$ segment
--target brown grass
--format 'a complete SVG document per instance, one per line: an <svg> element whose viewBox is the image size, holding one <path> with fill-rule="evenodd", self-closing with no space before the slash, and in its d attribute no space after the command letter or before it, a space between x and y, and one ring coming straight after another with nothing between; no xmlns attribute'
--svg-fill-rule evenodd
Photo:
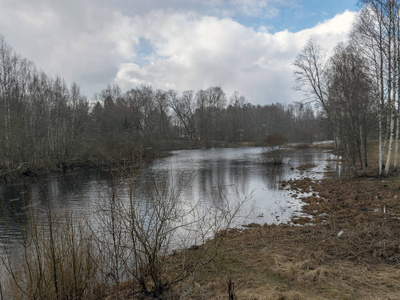
<svg viewBox="0 0 400 300"><path fill-rule="evenodd" d="M220 256L211 264L197 272L191 282L184 283L179 289L186 291L186 299L227 299L226 278L231 278L235 283L237 299L397 299L397 293L400 289L400 274L395 257L395 247L383 251L383 247L373 247L388 241L387 236L377 239L375 243L370 244L373 238L362 239L370 234L374 236L377 232L373 230L366 229L362 231L355 230L351 233L346 229L341 237L337 237L337 230L332 230L322 225L295 226L285 225L267 225L260 227L252 227L241 231L235 230L227 233ZM193 293L187 291L192 289Z"/></svg>
<svg viewBox="0 0 400 300"><path fill-rule="evenodd" d="M349 177L342 179L326 179L315 181L308 178L281 183L283 187L304 201L303 211L305 215L294 219L294 224L298 223L303 225L269 225L259 226L253 224L242 229L233 229L227 232L219 257L209 265L197 271L191 280L182 284L178 289L184 299L228 299L227 277L235 283L235 296L240 299L400 299L400 200L400 188L399 173L394 172L388 177ZM369 174L374 175L377 170L376 161L370 160ZM374 157L375 146L370 153L370 157Z"/></svg>
<svg viewBox="0 0 400 300"><path fill-rule="evenodd" d="M193 276L175 287L169 299L271 299L275 300L318 299L400 299L400 200L400 188L399 173L394 172L389 177L375 177L377 169L376 161L370 161L368 173L371 177L313 180L308 178L283 182L282 187L304 202L303 210L304 216L294 218L293 224L269 225L250 224L242 229L232 229L223 233L225 236L217 258L207 265L196 270ZM178 264L180 254L171 259L171 264ZM234 285L234 291L229 294L228 282ZM370 157L377 157L372 155L377 148L371 148Z"/></svg>
<svg viewBox="0 0 400 300"><path fill-rule="evenodd" d="M296 168L299 170L302 171L308 171L313 168L317 166L316 165L312 163L304 163L306 164L302 164Z"/></svg>

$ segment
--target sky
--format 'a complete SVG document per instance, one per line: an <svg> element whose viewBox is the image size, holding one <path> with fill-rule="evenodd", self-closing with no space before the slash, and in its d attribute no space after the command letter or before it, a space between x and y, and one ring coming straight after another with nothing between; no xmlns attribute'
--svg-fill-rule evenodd
<svg viewBox="0 0 400 300"><path fill-rule="evenodd" d="M309 38L313 38L327 50L331 50L340 42L345 40L359 9L356 0L67 0L0 0L0 33L16 52L35 63L38 68L53 76L59 75L69 84L76 82L81 88L82 93L90 99L110 84L117 84L123 92L143 85L164 90L174 89L179 92L190 90L196 91L219 85L225 92L228 99L236 91L245 97L249 103L264 105L274 103L288 104L305 99L301 92L293 91L293 62Z"/></svg>

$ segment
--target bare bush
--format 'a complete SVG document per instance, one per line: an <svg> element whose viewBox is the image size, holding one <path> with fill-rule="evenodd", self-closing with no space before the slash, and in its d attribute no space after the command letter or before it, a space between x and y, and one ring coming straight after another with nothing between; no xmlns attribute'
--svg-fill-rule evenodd
<svg viewBox="0 0 400 300"><path fill-rule="evenodd" d="M280 165L284 163L284 160L286 156L286 150L282 149L282 146L286 143L286 139L283 135L279 134L270 134L272 135L268 135L263 144L263 148L264 150L261 154L261 163L263 164L276 165Z"/></svg>
<svg viewBox="0 0 400 300"><path fill-rule="evenodd" d="M88 296L91 290L92 276L95 271L92 261L93 247L90 236L81 222L71 213L56 214L48 205L45 212L32 209L29 212L29 223L21 228L21 238L13 248L5 247L1 256L1 262L8 276L2 286L5 299L80 299Z"/></svg>
<svg viewBox="0 0 400 300"><path fill-rule="evenodd" d="M284 163L284 159L286 158L286 150L282 149L274 149L272 150L267 150L262 152L261 155L261 161L263 164L276 165L280 165Z"/></svg>
<svg viewBox="0 0 400 300"><path fill-rule="evenodd" d="M109 297L120 297L138 298L145 297L168 298L172 295L174 286L190 276L200 267L212 261L217 255L224 231L230 226L246 199L234 201L224 198L215 203L198 201L183 198L182 192L189 182L178 175L172 180L160 175L150 176L137 171L127 175L119 174L111 177L109 195L100 198L95 213L80 219L73 213L57 210L51 206L48 198L43 196L44 207L39 205L29 210L28 224L21 225L22 238L14 248L6 247L1 258L7 277L0 285L0 291L6 299L98 299Z"/></svg>
<svg viewBox="0 0 400 300"><path fill-rule="evenodd" d="M189 199L183 199L182 192L189 182L178 175L173 181L161 176L144 176L137 174L126 176L119 174L120 180L124 181L123 187L117 190L115 181L111 183L110 196L102 201L98 216L98 227L94 229L98 245L103 248L99 253L101 261L106 262L100 268L102 275L112 280L110 284L114 286L116 293L120 293L122 288L121 281L130 282L130 289L132 294L159 298L168 297L174 285L190 276L199 267L208 263L216 257L218 248L223 235L218 233L228 228L238 213L244 201L219 203L218 205L211 205ZM196 248L195 256L189 249Z"/></svg>

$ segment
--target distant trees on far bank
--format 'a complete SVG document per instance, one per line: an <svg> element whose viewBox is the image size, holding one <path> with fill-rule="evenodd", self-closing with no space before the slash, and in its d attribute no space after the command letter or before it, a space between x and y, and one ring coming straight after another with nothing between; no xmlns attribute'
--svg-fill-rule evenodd
<svg viewBox="0 0 400 300"><path fill-rule="evenodd" d="M4 38L0 39L0 177L12 171L20 173L42 171L56 168L65 169L78 166L85 167L107 165L111 163L131 163L139 156L153 154L158 151L187 147L203 147L233 143L242 143L246 142L259 143L268 135L274 133L283 135L290 141L309 141L330 137L329 126L325 126L325 117L315 112L312 106L300 103L285 106L279 103L266 105L253 105L242 95L236 92L228 98L220 87L211 87L204 90L179 92L172 90L167 91L157 90L147 86L136 87L124 93L116 86L108 86L90 101L81 92L77 83L68 86L61 77L52 78L42 71L38 71L33 63L18 55L7 43Z"/></svg>
<svg viewBox="0 0 400 300"><path fill-rule="evenodd" d="M273 133L280 134L290 141L310 142L314 140L327 138L331 136L329 130L325 130L324 119L314 111L311 105L299 103L286 106L278 103L261 106L249 103L245 97L236 92L228 99L221 87L213 87L195 92L190 90L180 93L173 90L164 91L145 86L134 88L124 93L116 86L110 86L95 97L96 102L88 117L96 121L92 129L97 130L97 136L105 137L105 134L111 134L111 139L128 142L133 142L142 149L152 149L162 150L180 147L216 146L222 144L255 143L260 144L269 135Z"/></svg>

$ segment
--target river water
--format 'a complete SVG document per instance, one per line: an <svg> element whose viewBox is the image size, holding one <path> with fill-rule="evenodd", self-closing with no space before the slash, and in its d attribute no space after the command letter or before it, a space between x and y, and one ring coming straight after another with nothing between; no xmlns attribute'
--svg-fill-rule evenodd
<svg viewBox="0 0 400 300"><path fill-rule="evenodd" d="M173 183L183 179L187 184L183 187L181 197L188 202L194 202L198 201L212 205L216 203L242 201L244 205L236 225L254 222L262 224L287 222L293 214L300 214L301 203L297 198L293 198L287 191L279 189L280 181L305 177L322 178L328 168L331 172L331 176L341 176L343 170L335 155L316 149L294 150L288 150L284 164L277 166L264 165L260 163L260 154L263 148L246 148L208 149L173 151L171 156L153 161L140 175L144 178L162 177ZM93 212L100 199L110 195L110 175L106 173L83 172L78 175L55 176L41 179L30 178L14 183L0 185L0 209L1 213L0 234L3 243L10 243L19 237L21 227L29 221L30 216L26 213L28 207L43 208L50 204L60 211L77 211L90 216ZM115 185L120 191L120 197L124 197L124 182L118 181ZM302 171L296 168L304 164L316 165L306 171Z"/></svg>

